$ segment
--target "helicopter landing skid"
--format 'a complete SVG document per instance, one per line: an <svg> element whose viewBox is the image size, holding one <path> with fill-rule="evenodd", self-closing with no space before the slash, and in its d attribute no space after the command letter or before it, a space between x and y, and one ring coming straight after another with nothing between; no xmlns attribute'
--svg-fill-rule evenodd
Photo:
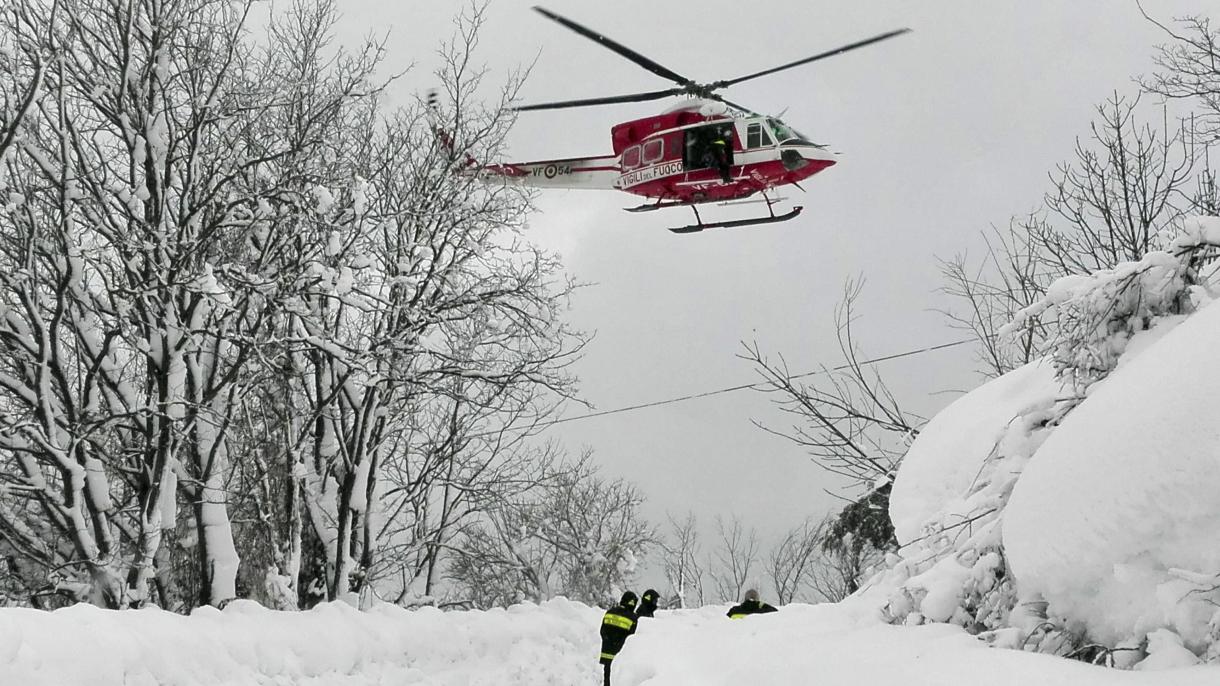
<svg viewBox="0 0 1220 686"><path fill-rule="evenodd" d="M647 212L674 207L680 207L691 206L690 202L673 201L669 202L664 202L650 203L628 208L623 208L625 211L634 213Z"/></svg>
<svg viewBox="0 0 1220 686"><path fill-rule="evenodd" d="M786 213L778 215L773 214L768 216L750 219L735 220L711 223L703 223L700 219L698 223L684 227L670 228L669 231L680 234L700 232L706 229L739 227L783 222L793 219L802 212L804 206L794 206L792 210ZM697 211L696 213L697 219L699 219Z"/></svg>

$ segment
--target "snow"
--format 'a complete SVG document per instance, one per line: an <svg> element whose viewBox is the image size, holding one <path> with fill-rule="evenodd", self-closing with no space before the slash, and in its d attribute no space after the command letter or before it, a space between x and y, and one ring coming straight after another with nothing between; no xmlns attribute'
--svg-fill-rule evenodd
<svg viewBox="0 0 1220 686"><path fill-rule="evenodd" d="M1191 254L1153 251L1136 261L1122 262L1109 269L1100 270L1087 275L1073 275L1060 278L1053 282L1042 299L1019 312L1011 323L1001 328L1001 335L1025 328L1032 319L1051 323L1056 332L1051 342L1056 369L1070 369L1077 386L1085 387L1112 371L1125 351L1130 339L1160 318L1182 314L1190 309L1186 301L1195 306L1210 300L1205 288L1192 283ZM1196 218L1196 233L1206 235L1210 222Z"/></svg>
<svg viewBox="0 0 1220 686"><path fill-rule="evenodd" d="M1220 307L1213 303L1182 322L1098 384L1034 455L1013 491L1004 520L1003 535L1011 568L1024 595L1039 593L1049 602L1051 611L1084 621L1095 638L1113 642L1160 628L1171 628L1184 638L1188 647L1199 648L1206 640L1218 596L1201 583L1170 572L1176 568L1210 575L1220 571L1220 550L1211 539L1220 526L1220 426L1210 418L1220 383L1220 357L1215 354L1215 341L1220 339Z"/></svg>
<svg viewBox="0 0 1220 686"><path fill-rule="evenodd" d="M183 686L257 684L316 686L414 685L571 684L590 682L597 673L597 629L602 611L559 599L540 606L517 606L506 610L445 612L431 608L409 611L385 604L363 613L342 602L325 604L306 612L276 612L249 601L233 601L223 611L205 606L186 617L154 609L115 612L82 605L51 612L22 609L0 609L0 683L28 686L58 685L89 686L174 684Z"/></svg>
<svg viewBox="0 0 1220 686"><path fill-rule="evenodd" d="M283 686L567 686L600 683L598 631L602 611L558 598L540 605L518 605L506 610L445 612L432 608L406 610L385 604L363 612L342 603L325 604L306 612L276 612L239 600L221 610L202 608L185 617L155 609L108 611L82 605L51 612L22 609L0 609L0 682L29 686L70 685ZM883 624L859 598L835 605L789 605L772 614L729 621L722 606L660 613L643 621L613 665L614 686L785 686L810 682L825 686L884 684L908 686L1006 685L1087 686L1192 686L1215 683L1213 668L1180 666L1189 662L1170 635L1154 637L1153 656L1164 656L1159 670L1118 672L1050 656L990 648L953 625L899 627Z"/></svg>
<svg viewBox="0 0 1220 686"><path fill-rule="evenodd" d="M370 184L362 178L358 177L354 181L352 189L352 210L355 215L359 216L365 214L368 204L368 195L370 188Z"/></svg>
<svg viewBox="0 0 1220 686"><path fill-rule="evenodd" d="M102 461L90 455L85 461L86 483L90 498L98 511L106 512L114 509L110 496L108 480Z"/></svg>
<svg viewBox="0 0 1220 686"><path fill-rule="evenodd" d="M980 387L956 400L935 416L920 432L906 454L896 478L890 500L890 514L899 543L907 544L919 537L924 524L950 502L966 493L978 476L983 464L1013 419L1031 406L1059 393L1061 388L1052 366L1044 363L1033 363L1013 371Z"/></svg>
<svg viewBox="0 0 1220 686"><path fill-rule="evenodd" d="M1168 251L1174 253L1204 245L1220 245L1220 217L1193 216L1184 219L1181 233L1170 244Z"/></svg>
<svg viewBox="0 0 1220 686"><path fill-rule="evenodd" d="M947 558L923 573L909 579L906 584L908 588L924 590L924 594L921 601L920 610L921 615L934 622L947 622L952 618L960 603L961 597L961 590L972 575L973 569L962 564L956 558Z"/></svg>
<svg viewBox="0 0 1220 686"><path fill-rule="evenodd" d="M317 213L324 215L329 214L335 205L336 200L330 189L321 185L316 185L310 190L316 203L315 209Z"/></svg>
<svg viewBox="0 0 1220 686"><path fill-rule="evenodd" d="M173 529L177 521L177 474L174 468L176 466L171 463L166 470L160 487L158 507L160 511L161 528L166 529Z"/></svg>
<svg viewBox="0 0 1220 686"><path fill-rule="evenodd" d="M356 466L356 473L353 480L354 485L350 499L349 504L350 509L354 512L363 513L367 507L367 485L369 481L369 473L372 462L372 457L365 456L360 460Z"/></svg>
<svg viewBox="0 0 1220 686"><path fill-rule="evenodd" d="M1205 667L1145 673L1118 672L1050 656L989 648L957 627L939 624L900 628L879 623L857 602L851 600L837 605L791 605L777 613L726 621L722 609L707 608L674 614L662 612L656 624L646 623L628 643L615 666L615 686L764 686L814 683L820 686L855 686L867 684L914 686L949 686L984 683L990 686L1029 685L1174 684L1184 686L1208 683L1214 671Z"/></svg>
<svg viewBox="0 0 1220 686"><path fill-rule="evenodd" d="M1135 668L1146 671L1168 669L1193 666L1199 664L1198 658L1184 646L1181 638L1172 632L1164 629L1158 629L1148 635L1148 644L1147 651L1150 656L1138 664Z"/></svg>

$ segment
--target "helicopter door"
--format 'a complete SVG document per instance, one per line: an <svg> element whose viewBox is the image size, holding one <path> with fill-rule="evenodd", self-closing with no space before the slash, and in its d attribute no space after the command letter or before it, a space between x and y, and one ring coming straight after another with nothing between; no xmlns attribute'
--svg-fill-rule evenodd
<svg viewBox="0 0 1220 686"><path fill-rule="evenodd" d="M694 127L685 130L683 163L686 171L718 167L718 147L723 147L730 167L733 163L733 125L718 123L709 125ZM716 141L723 141L722 145Z"/></svg>

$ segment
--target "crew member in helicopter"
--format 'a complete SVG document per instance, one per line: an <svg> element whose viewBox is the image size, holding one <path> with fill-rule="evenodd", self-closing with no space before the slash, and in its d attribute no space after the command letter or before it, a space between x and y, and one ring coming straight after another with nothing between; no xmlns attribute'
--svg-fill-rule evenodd
<svg viewBox="0 0 1220 686"><path fill-rule="evenodd" d="M723 183L727 184L732 182L730 163L730 156L732 141L731 128L717 128L712 135L712 139L705 149L705 162L708 167L717 169L720 173Z"/></svg>

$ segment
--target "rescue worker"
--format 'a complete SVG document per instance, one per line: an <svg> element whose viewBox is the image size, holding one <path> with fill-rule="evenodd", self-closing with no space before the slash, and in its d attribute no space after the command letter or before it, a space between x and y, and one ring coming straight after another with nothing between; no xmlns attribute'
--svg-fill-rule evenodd
<svg viewBox="0 0 1220 686"><path fill-rule="evenodd" d="M731 139L731 129L726 128L717 131L708 147L708 153L711 161L709 165L719 170L723 183L727 184L732 182L730 163Z"/></svg>
<svg viewBox="0 0 1220 686"><path fill-rule="evenodd" d="M733 607L727 612L727 616L733 619L741 618L753 614L776 612L777 608L760 601L758 592L753 589L745 591L743 602Z"/></svg>
<svg viewBox="0 0 1220 686"><path fill-rule="evenodd" d="M627 638L634 633L637 625L635 610L638 600L637 596L631 591L627 591L622 596L619 604L607 610L603 618L600 631L602 642L600 662L604 667L604 686L610 686L611 663L622 648Z"/></svg>
<svg viewBox="0 0 1220 686"><path fill-rule="evenodd" d="M648 589L642 595L637 613L637 617L647 617L652 618L658 605L659 595L655 589Z"/></svg>

